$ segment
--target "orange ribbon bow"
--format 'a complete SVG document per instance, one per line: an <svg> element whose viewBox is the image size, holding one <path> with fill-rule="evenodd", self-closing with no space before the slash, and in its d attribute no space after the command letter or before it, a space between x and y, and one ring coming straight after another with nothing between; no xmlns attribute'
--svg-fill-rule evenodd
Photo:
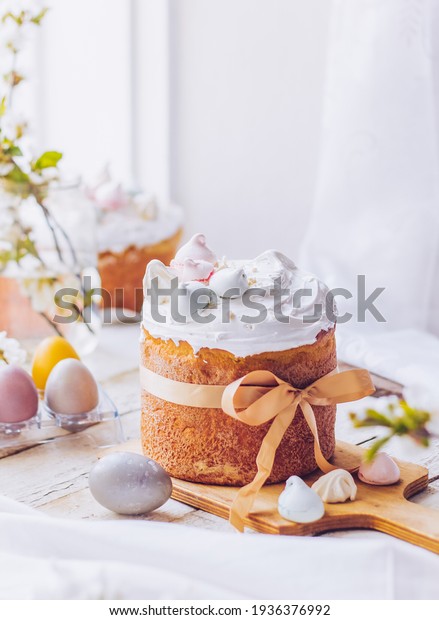
<svg viewBox="0 0 439 620"><path fill-rule="evenodd" d="M311 405L319 406L332 405L356 400L372 394L375 390L368 371L361 369L350 370L340 373L331 373L319 379L304 389L299 389L280 379L269 371L254 371L226 386L191 384L170 380L143 367L141 371L141 387L156 397L178 404L196 407L221 408L228 415L248 425L256 426L274 420L263 440L256 460L257 473L253 481L240 489L232 505L230 515L230 523L241 532L244 528L244 519L249 513L259 491L271 473L277 449L287 429L293 421L299 406L314 438L314 449L317 465L325 473L335 469L323 456L320 446L316 421Z"/></svg>

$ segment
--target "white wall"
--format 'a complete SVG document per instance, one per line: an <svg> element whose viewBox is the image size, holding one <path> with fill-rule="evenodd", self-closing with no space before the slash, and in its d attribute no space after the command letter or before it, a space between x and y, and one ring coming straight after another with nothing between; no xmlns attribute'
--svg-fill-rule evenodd
<svg viewBox="0 0 439 620"><path fill-rule="evenodd" d="M172 191L175 198L190 210L190 230L204 230L217 250L235 256L251 255L273 246L296 256L298 244L305 228L313 194L316 173L330 6L329 0L172 0L172 19Z"/></svg>
<svg viewBox="0 0 439 620"><path fill-rule="evenodd" d="M204 230L218 252L236 256L253 255L273 245L294 257L309 214L316 174L330 7L330 0L92 0L52 0L53 8L43 26L39 49L39 73L37 77L39 109L38 135L41 146L64 150L68 167L89 175L109 160L119 178L131 182L133 169L141 184L184 205L188 214L187 233Z"/></svg>

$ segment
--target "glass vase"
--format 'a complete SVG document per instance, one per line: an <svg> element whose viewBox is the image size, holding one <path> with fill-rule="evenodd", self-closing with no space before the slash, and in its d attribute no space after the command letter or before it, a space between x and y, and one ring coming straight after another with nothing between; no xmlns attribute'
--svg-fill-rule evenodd
<svg viewBox="0 0 439 620"><path fill-rule="evenodd" d="M29 195L28 189L17 183L0 186L0 330L19 340L28 349L32 349L43 337L59 334L69 340L80 355L88 354L96 347L101 324L101 312L100 299L93 291L101 286L97 269L96 218L95 210L83 194L78 178L70 181L54 182Z"/></svg>

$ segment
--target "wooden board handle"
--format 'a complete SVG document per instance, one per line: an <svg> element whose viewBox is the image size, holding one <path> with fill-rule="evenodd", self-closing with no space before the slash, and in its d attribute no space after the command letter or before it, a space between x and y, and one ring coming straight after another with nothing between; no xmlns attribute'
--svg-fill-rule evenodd
<svg viewBox="0 0 439 620"><path fill-rule="evenodd" d="M374 529L391 535L428 549L439 554L439 510L432 509L415 503L405 499L401 499L401 501L390 504L378 506L376 512L370 513L370 527Z"/></svg>

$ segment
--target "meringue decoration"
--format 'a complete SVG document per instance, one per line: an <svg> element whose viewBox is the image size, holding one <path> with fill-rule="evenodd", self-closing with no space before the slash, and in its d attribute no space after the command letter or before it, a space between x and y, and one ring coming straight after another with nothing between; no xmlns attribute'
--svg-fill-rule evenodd
<svg viewBox="0 0 439 620"><path fill-rule="evenodd" d="M278 510L281 516L286 519L298 523L308 523L316 521L323 517L324 513L324 505L318 494L312 489L298 476L292 476L287 480L285 489L280 495L278 501Z"/></svg>
<svg viewBox="0 0 439 620"><path fill-rule="evenodd" d="M158 215L158 204L155 195L146 193L147 192L142 192L133 196L132 201L134 207L137 213L141 219L146 220L156 220Z"/></svg>
<svg viewBox="0 0 439 620"><path fill-rule="evenodd" d="M213 264L204 260L196 260L187 258L181 263L175 259L171 261L170 266L178 274L179 280L184 282L193 281L208 281L213 271Z"/></svg>
<svg viewBox="0 0 439 620"><path fill-rule="evenodd" d="M197 233L184 245L176 253L174 260L176 264L183 264L186 259L191 259L195 261L204 261L209 263L213 266L217 261L217 256L206 246L206 239L204 235L200 233Z"/></svg>
<svg viewBox="0 0 439 620"><path fill-rule="evenodd" d="M361 481L367 484L374 485L391 485L397 483L400 479L400 469L394 460L385 452L378 452L371 463L362 462L358 472L358 476Z"/></svg>
<svg viewBox="0 0 439 620"><path fill-rule="evenodd" d="M123 189L122 184L114 181L108 181L99 186L94 193L94 198L99 208L105 211L112 211L122 209L126 207L129 204L130 198L127 192Z"/></svg>
<svg viewBox="0 0 439 620"><path fill-rule="evenodd" d="M354 501L356 497L357 487L351 474L347 471L343 469L336 469L320 477L311 487L325 503L342 503L348 500Z"/></svg>
<svg viewBox="0 0 439 620"><path fill-rule="evenodd" d="M203 283L195 281L190 282L181 283L178 288L181 291L185 291L184 295L178 295L178 312L187 319L191 319L198 311L208 307L212 301L212 292ZM198 291L200 291L196 296L196 301L191 296Z"/></svg>
<svg viewBox="0 0 439 620"><path fill-rule="evenodd" d="M153 260L149 262L145 274L143 283L145 291L148 289L151 289L152 280L157 277L158 279L158 287L168 287L173 279L177 275L172 273L172 271L165 266L164 263L157 259L153 259Z"/></svg>
<svg viewBox="0 0 439 620"><path fill-rule="evenodd" d="M209 281L209 287L220 297L233 299L241 296L248 287L248 281L243 268L232 268L228 267L216 271L211 277Z"/></svg>
<svg viewBox="0 0 439 620"><path fill-rule="evenodd" d="M85 185L85 193L88 198L95 201L95 195L98 188L105 184L109 183L112 179L111 178L110 169L107 163L99 172L97 176L90 182Z"/></svg>
<svg viewBox="0 0 439 620"><path fill-rule="evenodd" d="M154 319L152 301L145 288L145 302L143 308L143 326L151 336L165 340L171 340L175 343L186 342L191 346L195 354L208 344L212 347L227 351L238 357L243 357L265 352L269 340L271 351L279 351L314 343L322 330L327 331L334 327L334 315L330 315L326 301L328 294L328 287L314 276L297 268L295 264L279 252L270 249L254 259L229 261L222 267L210 265L214 273L210 277L208 286L219 277L226 277L220 273L226 269L243 270L247 280L248 290L262 289L267 293L258 298L258 303L266 307L265 319L254 323L250 327L242 318L249 315L249 307L245 303L242 295L233 299L227 299L217 296L218 303L209 310L215 320L207 324L195 321L189 324L180 324L172 320L170 304L162 306L161 312L166 318L166 322L159 322ZM196 280L205 281L208 269L204 272L198 264L196 273L182 273L181 262L174 259L172 266L179 275L180 282L185 281L190 274ZM275 297L270 293L276 280L283 289L289 289L290 294L282 297L277 307L278 313L274 312ZM297 308L295 292L305 290L310 293L306 298L306 308ZM321 316L318 320L308 321L304 320L304 315L313 315L315 308L321 308ZM289 320L282 323L278 320L279 312Z"/></svg>

